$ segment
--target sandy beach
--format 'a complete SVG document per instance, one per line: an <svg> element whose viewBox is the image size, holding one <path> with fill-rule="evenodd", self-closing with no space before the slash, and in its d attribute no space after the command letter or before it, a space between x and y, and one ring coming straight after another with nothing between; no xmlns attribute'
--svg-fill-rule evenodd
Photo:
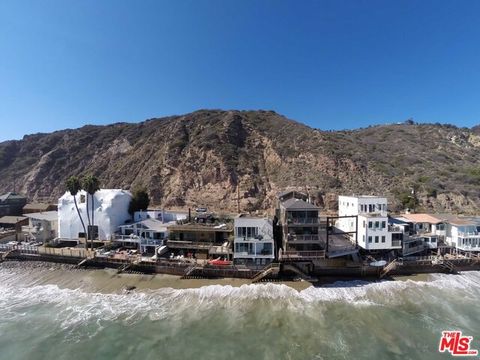
<svg viewBox="0 0 480 360"><path fill-rule="evenodd" d="M79 269L71 265L39 262L28 262L8 261L0 264L0 268L18 269L22 270L22 281L26 281L32 285L56 285L64 289L79 289L86 292L111 293L120 293L128 291L128 289L136 291L153 290L164 288L183 289L199 288L212 285L217 285L237 287L252 283L247 279L228 278L212 279L182 279L178 276L163 274L135 274L125 273L117 274L116 269ZM286 285L298 291L304 290L312 286L319 287L341 281L355 280L335 277L326 277L315 283L304 281L279 281L274 283ZM428 281L431 277L428 273L409 276L397 276L392 279L398 281Z"/></svg>

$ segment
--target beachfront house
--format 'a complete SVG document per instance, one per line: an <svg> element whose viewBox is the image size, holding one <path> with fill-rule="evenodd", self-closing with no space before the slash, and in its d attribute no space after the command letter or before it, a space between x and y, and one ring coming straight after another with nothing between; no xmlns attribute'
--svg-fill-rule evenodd
<svg viewBox="0 0 480 360"><path fill-rule="evenodd" d="M367 196L338 196L338 203L339 209L338 213L339 217L346 216L356 216L358 220L357 225L354 218L342 218L338 219L335 226L338 230L346 232L357 231L358 246L365 250L374 251L402 249L403 232L400 228L388 226L387 205L387 199L383 197L373 196ZM354 237L350 234L352 243L355 241Z"/></svg>
<svg viewBox="0 0 480 360"><path fill-rule="evenodd" d="M277 210L277 214L282 231L282 237L283 241L282 246L284 251L312 251L321 250L319 230L320 225L319 216L320 209L313 204L307 201L308 199L303 193L293 192L282 195L279 199L279 205Z"/></svg>
<svg viewBox="0 0 480 360"><path fill-rule="evenodd" d="M24 235L25 240L30 241L42 242L43 243L53 239L58 236L58 211L44 211L46 212L30 213L24 214L29 220L28 225L22 227L22 231Z"/></svg>
<svg viewBox="0 0 480 360"><path fill-rule="evenodd" d="M254 265L265 265L271 262L275 257L274 253L273 220L266 218L258 218L241 215L234 219L234 251L233 256L235 263L239 264Z"/></svg>
<svg viewBox="0 0 480 360"><path fill-rule="evenodd" d="M94 194L94 223L90 229L95 238L101 241L110 240L114 239L115 233L120 225L124 224L131 219L128 209L132 196L129 191L118 189L101 189ZM58 218L59 238L82 241L85 237L83 228L75 207L73 197L68 191L59 199L58 206ZM80 213L86 227L88 226L87 211L86 207L87 203L87 193L82 190L76 196L76 198ZM91 212L90 194L89 196L89 212Z"/></svg>
<svg viewBox="0 0 480 360"><path fill-rule="evenodd" d="M459 250L478 252L480 251L480 217L458 217L450 216L446 221L446 235L445 239L447 244Z"/></svg>
<svg viewBox="0 0 480 360"><path fill-rule="evenodd" d="M199 223L188 223L184 224L174 224L168 225L168 230L169 234L166 244L169 250L175 255L192 256L200 259L215 258L223 258L231 260L233 253L231 246L230 237L232 233L232 226L225 224L219 224L219 225Z"/></svg>
<svg viewBox="0 0 480 360"><path fill-rule="evenodd" d="M403 256L413 255L417 255L425 250L430 250L437 249L439 245L445 239L445 231L446 225L444 221L433 215L421 213L415 214L403 214L392 218L393 222L406 224L406 228L403 246Z"/></svg>
<svg viewBox="0 0 480 360"><path fill-rule="evenodd" d="M122 246L138 248L142 253L155 253L155 249L163 246L165 241L168 237L168 232L167 225L162 222L162 221L150 218L146 218L146 219L130 224L121 225L119 228L120 230L114 241L121 244Z"/></svg>

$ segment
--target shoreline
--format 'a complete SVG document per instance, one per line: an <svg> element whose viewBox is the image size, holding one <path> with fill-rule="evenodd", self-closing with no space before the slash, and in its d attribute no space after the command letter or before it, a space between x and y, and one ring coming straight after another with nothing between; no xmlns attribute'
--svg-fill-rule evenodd
<svg viewBox="0 0 480 360"><path fill-rule="evenodd" d="M302 280L296 281L281 281L254 283L249 279L229 278L197 279L183 279L179 276L164 274L137 274L125 273L117 274L115 269L96 269L92 268L80 269L72 265L46 262L30 262L9 260L0 264L0 270L14 270L12 274L12 280L15 281L16 275L21 276L23 281L32 285L56 285L60 288L74 290L79 289L83 291L95 293L112 294L135 292L142 292L167 288L172 289L197 289L208 286L223 286L240 287L244 285L257 285L268 284L285 285L299 292L311 287L331 287L336 283L342 284L361 281L366 284L379 282L426 281L431 281L431 274L399 275L384 280L346 277L334 277L328 276L320 278L318 282L311 282Z"/></svg>

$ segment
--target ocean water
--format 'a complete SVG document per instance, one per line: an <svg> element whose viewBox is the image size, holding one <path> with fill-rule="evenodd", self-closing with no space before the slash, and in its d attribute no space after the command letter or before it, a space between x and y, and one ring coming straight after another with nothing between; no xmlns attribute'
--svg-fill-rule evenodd
<svg viewBox="0 0 480 360"><path fill-rule="evenodd" d="M0 265L0 359L176 359L436 359L451 358L450 354L440 354L437 349L442 330L458 330L475 337L473 347L480 349L480 272L466 272L460 275L433 274L429 281L385 281L372 283L360 281L339 282L319 288L312 287L299 291L285 285L269 283L236 287L213 285L192 289L163 288L130 292L100 293L81 285L85 275L79 275L78 288L74 284L68 288L55 284L68 270L57 269L24 270L22 266L8 267Z"/></svg>

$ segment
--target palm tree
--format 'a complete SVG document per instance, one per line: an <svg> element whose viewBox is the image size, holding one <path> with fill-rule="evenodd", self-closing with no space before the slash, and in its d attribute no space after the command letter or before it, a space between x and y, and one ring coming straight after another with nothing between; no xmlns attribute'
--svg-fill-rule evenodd
<svg viewBox="0 0 480 360"><path fill-rule="evenodd" d="M91 201L91 229L93 228L94 224L94 195L96 191L100 190L100 183L97 177L96 177L92 175L88 175L83 178L82 185L83 189L90 195ZM93 251L93 236L91 236L91 248ZM88 205L87 203L87 207L88 209Z"/></svg>
<svg viewBox="0 0 480 360"><path fill-rule="evenodd" d="M76 196L81 189L81 184L79 178L76 176L71 176L67 179L66 184L66 188L67 190L73 197L76 210L81 222L84 232L86 240L85 243L85 247L87 250L88 246L87 239L87 234L84 222L79 210L76 198Z"/></svg>

